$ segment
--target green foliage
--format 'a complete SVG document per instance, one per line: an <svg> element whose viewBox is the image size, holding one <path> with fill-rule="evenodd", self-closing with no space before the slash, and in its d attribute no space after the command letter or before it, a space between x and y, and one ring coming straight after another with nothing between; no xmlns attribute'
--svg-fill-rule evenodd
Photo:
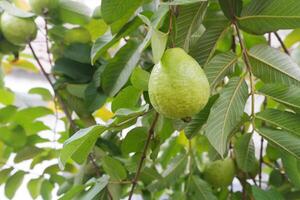
<svg viewBox="0 0 300 200"><path fill-rule="evenodd" d="M32 12L25 1L0 1L0 181L5 197L12 199L25 187L33 199L87 200L96 199L129 199L133 193L144 199L238 200L243 199L268 200L299 199L300 193L300 61L300 21L300 0L175 0L171 1L147 0L102 0L101 5L94 8L80 1L66 0L30 0ZM150 76L154 64L174 75L163 83L174 91L170 99L163 98L166 104L177 111L191 101L173 105L171 99L181 99L192 94L193 89L197 95L204 86L191 86L182 96L179 92L179 86L175 84L191 65L179 55L173 56L167 69L162 65L164 53L175 47L183 49L204 72L210 85L209 101L201 111L183 119L170 119L162 114L156 115L155 106L151 103L148 91ZM9 84L11 76L23 80L22 74L43 72L40 67L45 67L51 82L51 90L32 84L32 88L20 95L22 87L17 80L17 90ZM44 45L47 36L49 52L37 51L35 38L37 24L40 38L39 45ZM183 90L195 73L190 73L179 82ZM275 35L277 31L286 29L292 32L279 32L279 38ZM174 73L178 64L183 66L180 72ZM30 49L34 51L42 66L40 66ZM265 150L260 149L262 136ZM34 173L41 167L45 169L39 173ZM279 39L280 47L274 41ZM236 187L238 181L242 188ZM262 155L254 154L261 151Z"/></svg>

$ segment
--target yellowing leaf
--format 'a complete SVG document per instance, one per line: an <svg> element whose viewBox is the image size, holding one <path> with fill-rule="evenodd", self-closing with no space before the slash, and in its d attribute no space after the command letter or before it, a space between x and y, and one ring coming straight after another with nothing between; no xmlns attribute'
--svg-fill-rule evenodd
<svg viewBox="0 0 300 200"><path fill-rule="evenodd" d="M20 59L16 61L12 61L4 60L2 64L2 65L5 71L6 72L10 72L12 68L20 68L26 70L31 71L36 73L39 72L39 71L33 63L27 60L23 59Z"/></svg>
<svg viewBox="0 0 300 200"><path fill-rule="evenodd" d="M185 135L184 131L181 131L178 136L177 139L178 144L181 144L183 146L188 146L189 141L188 140L186 136Z"/></svg>
<svg viewBox="0 0 300 200"><path fill-rule="evenodd" d="M106 122L111 119L114 115L114 113L113 113L104 106L101 108L97 111L96 110L95 116L100 118L104 121Z"/></svg>

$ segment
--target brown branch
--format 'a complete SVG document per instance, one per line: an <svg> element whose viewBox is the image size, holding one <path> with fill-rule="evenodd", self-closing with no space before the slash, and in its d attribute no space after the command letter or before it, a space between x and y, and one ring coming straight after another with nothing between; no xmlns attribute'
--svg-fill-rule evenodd
<svg viewBox="0 0 300 200"><path fill-rule="evenodd" d="M73 130L77 130L78 129L76 125L72 119L72 117L67 107L63 101L63 100L60 96L55 89L55 87L50 77L45 70L36 53L35 52L35 51L31 44L29 42L29 47L38 65L41 70L42 73L47 80L48 82L51 86L55 95L63 110L69 122L71 127Z"/></svg>
<svg viewBox="0 0 300 200"><path fill-rule="evenodd" d="M261 189L262 183L262 173L263 157L263 145L264 141L263 137L261 137L260 146L260 150L259 159L260 157L259 162L260 166L259 167L259 186Z"/></svg>
<svg viewBox="0 0 300 200"><path fill-rule="evenodd" d="M135 176L133 180L132 181L132 185L131 190L129 194L128 200L131 200L132 196L133 196L134 190L137 184L137 182L139 179L139 178L144 161L145 160L148 148L149 147L152 136L153 136L155 127L158 120L159 115L160 114L156 113L152 123L150 127L148 132L148 136L143 150L141 158L139 162L138 168Z"/></svg>
<svg viewBox="0 0 300 200"><path fill-rule="evenodd" d="M255 106L255 97L254 84L254 80L253 76L252 69L249 59L248 52L245 46L242 38L241 35L239 28L236 22L237 21L232 22L234 23L236 30L239 41L241 48L244 62L245 62L247 70L249 74L250 83L251 95L251 111L252 123L253 129L251 130L254 130L254 124Z"/></svg>
<svg viewBox="0 0 300 200"><path fill-rule="evenodd" d="M284 51L287 55L290 55L290 53L288 49L285 45L284 43L277 32L273 32L277 39L281 45Z"/></svg>
<svg viewBox="0 0 300 200"><path fill-rule="evenodd" d="M52 67L53 63L51 58L50 49L48 35L48 22L46 18L45 19L45 30L46 34L45 37L46 41L44 42L46 42L46 46L48 58L50 64Z"/></svg>

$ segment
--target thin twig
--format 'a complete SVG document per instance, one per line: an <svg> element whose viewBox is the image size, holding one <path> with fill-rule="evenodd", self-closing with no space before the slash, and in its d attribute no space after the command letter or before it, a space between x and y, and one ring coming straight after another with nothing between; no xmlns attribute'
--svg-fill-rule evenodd
<svg viewBox="0 0 300 200"><path fill-rule="evenodd" d="M263 137L261 137L260 146L260 152L259 156L260 154L259 159L260 157L259 164L260 162L259 171L259 187L263 186L261 185L262 181L262 172L263 158L263 147L264 141Z"/></svg>
<svg viewBox="0 0 300 200"><path fill-rule="evenodd" d="M281 45L284 51L287 55L290 55L290 53L288 49L285 45L284 43L277 32L273 32L277 39Z"/></svg>
<svg viewBox="0 0 300 200"><path fill-rule="evenodd" d="M45 19L45 30L46 34L45 37L46 41L44 42L46 42L46 46L48 58L50 64L52 67L53 63L51 58L50 49L48 35L48 22L46 18Z"/></svg>
<svg viewBox="0 0 300 200"><path fill-rule="evenodd" d="M148 132L148 136L143 150L141 158L139 162L138 168L134 178L132 181L132 185L131 190L129 194L128 200L131 200L132 196L133 196L134 190L137 184L137 182L139 179L139 178L144 161L146 157L147 151L150 144L151 139L154 133L154 131L156 124L158 120L159 115L160 114L156 113L152 123L150 127Z"/></svg>
<svg viewBox="0 0 300 200"><path fill-rule="evenodd" d="M71 127L73 130L77 130L78 129L76 125L72 119L72 117L67 108L67 107L58 93L56 92L55 87L50 77L45 70L37 55L34 50L34 49L30 43L29 42L29 47L38 65L41 70L42 73L47 80L48 82L51 86L55 95L61 106L69 122Z"/></svg>
<svg viewBox="0 0 300 200"><path fill-rule="evenodd" d="M244 61L246 65L248 73L249 73L250 84L251 94L251 113L252 123L253 129L251 130L254 130L254 125L255 107L255 97L254 80L251 65L249 59L248 52L245 46L242 38L241 35L240 31L236 22L235 20L234 23L236 30L240 45L242 50L243 58Z"/></svg>
<svg viewBox="0 0 300 200"><path fill-rule="evenodd" d="M96 162L95 155L94 157L93 153L90 153L88 156L88 157L94 168L96 172L96 177L100 177L101 176L100 172L100 168Z"/></svg>

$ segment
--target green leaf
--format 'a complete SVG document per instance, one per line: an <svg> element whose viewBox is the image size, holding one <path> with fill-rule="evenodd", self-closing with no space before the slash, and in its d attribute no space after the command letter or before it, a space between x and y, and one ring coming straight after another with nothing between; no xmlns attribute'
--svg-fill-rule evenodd
<svg viewBox="0 0 300 200"><path fill-rule="evenodd" d="M129 78L132 72L136 66L139 60L141 54L141 50L144 48L144 44L139 45L135 42L131 41L129 41L125 46L120 49L117 53L109 62L106 66L103 72L101 77L102 85L103 90L110 96L113 96L117 94L121 88L125 85ZM145 38L146 41L149 38Z"/></svg>
<svg viewBox="0 0 300 200"><path fill-rule="evenodd" d="M87 191L85 191L84 195L81 197L79 198L82 200L90 200L95 198L93 197L95 197L108 185L109 177L110 176L104 175L103 176L95 180L94 186L90 189Z"/></svg>
<svg viewBox="0 0 300 200"><path fill-rule="evenodd" d="M256 76L266 83L280 83L289 85L290 84L300 85L300 68L289 56L282 52L276 49L270 47L266 45L258 45L249 50L249 55L253 73Z"/></svg>
<svg viewBox="0 0 300 200"><path fill-rule="evenodd" d="M104 34L105 34L105 33L108 29L109 28L107 24L105 23L103 19L91 19L89 23L85 25L85 27L90 33L93 41L95 40Z"/></svg>
<svg viewBox="0 0 300 200"><path fill-rule="evenodd" d="M299 125L300 120L300 116L296 114L294 114L290 112L277 110L275 109L267 109L263 111L258 113L257 113L255 117L277 127L279 127L289 132L296 134L300 136L300 123Z"/></svg>
<svg viewBox="0 0 300 200"><path fill-rule="evenodd" d="M10 168L2 169L0 172L0 185L4 183L5 183L8 178L10 174L13 169L11 166Z"/></svg>
<svg viewBox="0 0 300 200"><path fill-rule="evenodd" d="M194 137L201 129L206 122L210 113L210 110L213 105L217 99L219 95L215 95L211 97L210 98L207 104L204 108L204 109L199 112L199 113L192 117L192 119L185 128L184 131L187 137L188 138L190 139Z"/></svg>
<svg viewBox="0 0 300 200"><path fill-rule="evenodd" d="M291 133L281 130L272 129L268 128L260 128L256 131L260 134L267 140L271 143L298 159L300 159L300 146L298 145L300 142L300 137Z"/></svg>
<svg viewBox="0 0 300 200"><path fill-rule="evenodd" d="M255 199L256 200L284 200L284 199L281 195L276 189L264 190L261 189L256 186L252 186L252 192Z"/></svg>
<svg viewBox="0 0 300 200"><path fill-rule="evenodd" d="M66 47L63 52L64 55L63 56L69 59L76 61L76 62L89 64L90 62L91 47L89 44L77 43L72 43Z"/></svg>
<svg viewBox="0 0 300 200"><path fill-rule="evenodd" d="M88 6L84 4L77 1L67 0L61 0L59 4L59 8L58 13L59 17L63 22L68 23L82 25L87 24L90 20L91 11Z"/></svg>
<svg viewBox="0 0 300 200"><path fill-rule="evenodd" d="M203 18L205 14L208 3L207 1L201 1L203 2L198 2L193 4L183 5L178 6L179 11L180 10L179 14L176 19L176 35L175 39L177 48L178 47L184 48L187 53L189 49L192 36L198 29L202 22Z"/></svg>
<svg viewBox="0 0 300 200"><path fill-rule="evenodd" d="M132 86L128 86L119 92L119 93L114 99L112 102L111 108L113 112L121 108L136 108L137 106L138 100L139 100L141 95L141 91Z"/></svg>
<svg viewBox="0 0 300 200"><path fill-rule="evenodd" d="M28 182L27 187L28 190L32 198L35 199L39 196L40 192L43 179L42 178L38 178L36 179L32 179Z"/></svg>
<svg viewBox="0 0 300 200"><path fill-rule="evenodd" d="M217 200L217 198L214 194L212 190L210 185L201 179L197 176L192 176L190 180L189 189L188 187L189 196L193 197L191 199L197 200L195 199L208 200Z"/></svg>
<svg viewBox="0 0 300 200"><path fill-rule="evenodd" d="M0 127L0 132L1 132L0 136L0 140L1 140L7 145L17 150L25 146L27 141L27 137L25 132L21 125L12 125L10 126L4 126Z"/></svg>
<svg viewBox="0 0 300 200"><path fill-rule="evenodd" d="M299 28L300 24L300 2L297 0L288 0L290 1L282 0L263 0L265 1L257 0L253 0L248 6L243 9L240 17L237 17L240 27L244 30L251 33L258 34L263 34L268 32L272 32L276 31L280 29L288 29Z"/></svg>
<svg viewBox="0 0 300 200"><path fill-rule="evenodd" d="M146 71L139 67L136 67L133 72L131 76L130 80L132 84L135 88L143 91L147 91L148 89L148 84L150 76L150 73Z"/></svg>
<svg viewBox="0 0 300 200"><path fill-rule="evenodd" d="M102 134L106 129L106 127L98 125L94 126L92 126L88 128L80 130L73 135L69 139L65 141L64 145L60 153L59 162L59 167L63 169L68 159L72 157L73 159L82 164L86 159L91 150L100 134Z"/></svg>
<svg viewBox="0 0 300 200"><path fill-rule="evenodd" d="M17 172L8 178L5 185L5 194L7 198L12 199L14 196L16 192L22 183L24 178L25 172L23 171L17 171Z"/></svg>
<svg viewBox="0 0 300 200"><path fill-rule="evenodd" d="M233 53L232 52L229 52L225 53L218 54L214 57L212 58L210 62L206 65L204 70L207 76L209 82L212 89L222 80L238 61L238 57Z"/></svg>
<svg viewBox="0 0 300 200"><path fill-rule="evenodd" d="M151 40L152 53L153 57L153 61L155 64L159 62L165 50L167 44L168 38L168 34L166 33L164 33L158 30L154 29L153 32Z"/></svg>
<svg viewBox="0 0 300 200"><path fill-rule="evenodd" d="M236 141L236 142L234 146L234 150L238 167L243 171L246 172L252 172L254 169L255 171L256 163L255 152L255 148L254 143L252 139L252 134L248 133L244 134Z"/></svg>
<svg viewBox="0 0 300 200"><path fill-rule="evenodd" d="M205 23L209 23L210 24L205 27L206 28L205 32L201 35L199 39L198 39L190 45L190 49L189 53L192 57L196 59L200 65L205 66L209 60L213 55L217 46L217 43L219 39L223 37L223 36L226 32L229 26L229 22L224 18L216 17L212 16L208 16L206 20L208 21Z"/></svg>
<svg viewBox="0 0 300 200"><path fill-rule="evenodd" d="M145 142L147 139L147 132L148 132L147 128L143 127L137 127L128 132L126 136L122 142L121 148L123 153L126 154L128 154L134 152L142 152L142 150L145 144Z"/></svg>
<svg viewBox="0 0 300 200"><path fill-rule="evenodd" d="M52 95L48 89L40 87L34 87L36 88L32 88L27 92L30 94L36 94L41 96L44 101L49 101L53 100L53 99Z"/></svg>
<svg viewBox="0 0 300 200"><path fill-rule="evenodd" d="M229 20L231 20L237 16L240 16L241 10L242 10L243 2L242 0L219 0L219 3L224 14Z"/></svg>
<svg viewBox="0 0 300 200"><path fill-rule="evenodd" d="M9 122L17 112L17 107L10 105L5 107L4 107L0 109L0 123L4 123L2 124Z"/></svg>
<svg viewBox="0 0 300 200"><path fill-rule="evenodd" d="M111 177L111 179L120 181L126 178L127 176L126 170L125 169L120 161L113 158L109 156L105 156L101 159L104 171Z"/></svg>
<svg viewBox="0 0 300 200"><path fill-rule="evenodd" d="M0 104L7 105L12 105L14 103L15 97L14 93L8 89L2 88L0 88L0 96L1 96L0 100Z"/></svg>
<svg viewBox="0 0 300 200"><path fill-rule="evenodd" d="M83 63L80 63L70 59L64 58L60 58L56 60L55 65L54 65L52 70L54 74L59 75L63 75L74 80L77 83L85 83L91 80L93 72L93 69L91 65Z"/></svg>
<svg viewBox="0 0 300 200"><path fill-rule="evenodd" d="M300 96L300 89L298 86L290 85L291 86L276 84L267 84L258 90L258 91L263 94L274 99L274 100L284 104L288 106L293 107L297 109L300 109L300 100L299 102Z"/></svg>
<svg viewBox="0 0 300 200"><path fill-rule="evenodd" d="M292 156L287 155L283 154L281 157L284 169L286 174L290 180L293 185L299 189L300 187L300 161Z"/></svg>
<svg viewBox="0 0 300 200"><path fill-rule="evenodd" d="M162 2L162 4L173 5L186 5L195 3L199 2L208 1L206 0L174 0L170 2Z"/></svg>
<svg viewBox="0 0 300 200"><path fill-rule="evenodd" d="M216 102L212 107L210 113L207 123L206 133L205 133L213 147L217 150L220 155L223 156L227 149L228 138L231 132L237 126L241 120L242 116L244 112L244 108L248 97L248 88L246 82L242 79L244 78L240 78L234 77L230 81L221 92L220 96Z"/></svg>
<svg viewBox="0 0 300 200"><path fill-rule="evenodd" d="M130 18L138 8L142 5L144 1L142 0L125 0L121 1L117 0L102 0L101 5L101 13L104 20L109 24L117 25L118 27L122 27Z"/></svg>
<svg viewBox="0 0 300 200"><path fill-rule="evenodd" d="M285 37L284 42L284 43L288 49L289 48L292 47L294 44L300 41L300 29L295 29Z"/></svg>
<svg viewBox="0 0 300 200"><path fill-rule="evenodd" d="M76 185L74 186L69 190L61 197L60 196L59 200L73 200L75 196L76 197L79 194L84 190L84 186L82 185Z"/></svg>
<svg viewBox="0 0 300 200"><path fill-rule="evenodd" d="M51 200L52 198L52 191L54 188L54 187L49 180L44 180L41 185L41 188L40 193L43 200Z"/></svg>
<svg viewBox="0 0 300 200"><path fill-rule="evenodd" d="M21 162L25 160L31 159L38 155L39 154L44 151L43 149L33 146L28 146L26 147L21 150L17 152L17 154L14 159L14 162L17 163Z"/></svg>
<svg viewBox="0 0 300 200"><path fill-rule="evenodd" d="M93 64L99 59L101 55L105 52L112 46L116 43L123 37L127 36L134 31L141 25L142 25L142 20L141 22L140 18L137 17L135 18L124 26L113 38L110 32L107 33L97 39L94 44L91 51L91 60Z"/></svg>
<svg viewBox="0 0 300 200"><path fill-rule="evenodd" d="M180 154L171 161L173 162L170 163L165 171L163 171L162 175L163 179L161 180L157 180L155 181L147 187L150 191L158 190L163 189L169 186L170 185L174 184L181 174L183 174L186 168L187 164L188 156L185 154Z"/></svg>

